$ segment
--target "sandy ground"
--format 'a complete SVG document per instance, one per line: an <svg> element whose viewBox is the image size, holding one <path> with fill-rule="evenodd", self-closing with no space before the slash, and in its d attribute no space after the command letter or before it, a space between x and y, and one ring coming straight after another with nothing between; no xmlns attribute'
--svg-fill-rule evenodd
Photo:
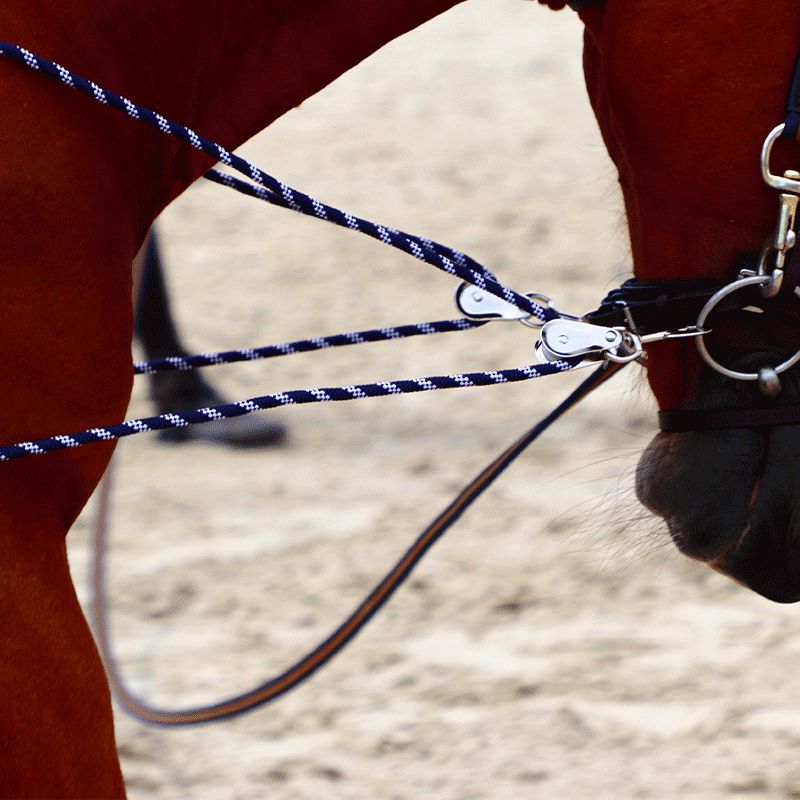
<svg viewBox="0 0 800 800"><path fill-rule="evenodd" d="M119 747L131 798L238 798L386 800L496 798L800 798L800 619L795 608L773 605L675 554L658 524L640 512L630 490L637 453L654 430L654 409L633 368L566 418L438 545L389 607L345 654L293 695L236 721L179 731L148 728L119 714ZM173 706L215 700L287 665L334 626L462 484L578 381L567 375L522 385L286 410L278 415L292 427L291 447L275 452L233 452L197 445L170 449L145 436L124 442L119 451L111 582L119 656L137 692ZM550 293L565 310L585 311L630 269L617 188L585 98L580 72L580 26L572 13L555 14L518 0L474 0L385 50L249 144L243 152L269 171L335 205L464 248L517 288ZM181 320L195 351L262 344L313 335L454 316L452 279L368 240L206 185L194 188L166 213L162 229ZM277 362L214 369L212 377L234 398L283 389L524 364L530 361L533 333L518 324L500 324L481 331L287 358ZM75 578L84 596L92 507L70 537ZM130 415L149 414L145 385L138 385Z"/></svg>

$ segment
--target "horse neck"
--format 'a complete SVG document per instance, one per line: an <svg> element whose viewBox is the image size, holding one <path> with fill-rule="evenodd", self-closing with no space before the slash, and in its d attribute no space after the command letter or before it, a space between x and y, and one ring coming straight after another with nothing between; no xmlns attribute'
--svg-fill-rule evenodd
<svg viewBox="0 0 800 800"><path fill-rule="evenodd" d="M104 86L186 125L232 149L393 38L456 4L460 0L390 0L378 4L370 0L279 0L226 4L224 12L212 1L141 3L130 0L108 4L96 3L90 14L84 8L77 19L71 0L47 2L46 15L39 7L10 2L0 9L3 37L56 61ZM50 86L33 86L48 80L38 75L20 76L20 68L0 62L0 91L6 79L18 82L25 98L57 109L52 122L61 130L72 124L100 158L94 160L96 169L105 175L106 189L109 177L124 186L128 204L137 206L133 237L139 241L161 209L212 164L210 158L108 109L102 108L50 81Z"/></svg>
<svg viewBox="0 0 800 800"><path fill-rule="evenodd" d="M586 54L587 84L608 148L619 169L630 229L636 275L646 280L701 277L728 278L738 253L758 251L776 219L776 196L759 178L759 149L769 130L782 121L789 80L800 43L800 27L795 0L778 0L764 5L744 0L710 0L706 3L644 2L634 13L626 0L611 0L584 13L588 31ZM774 169L796 166L796 153L782 144L776 147Z"/></svg>

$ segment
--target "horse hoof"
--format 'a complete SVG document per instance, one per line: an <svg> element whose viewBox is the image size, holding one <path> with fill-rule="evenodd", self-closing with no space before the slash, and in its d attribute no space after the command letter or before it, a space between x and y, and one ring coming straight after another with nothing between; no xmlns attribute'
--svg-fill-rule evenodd
<svg viewBox="0 0 800 800"><path fill-rule="evenodd" d="M165 429L157 432L157 438L160 442L168 444L181 444L191 442L209 443L236 448L251 448L274 447L283 445L288 437L288 430L285 425L260 417L250 415L228 419L224 419L182 427Z"/></svg>

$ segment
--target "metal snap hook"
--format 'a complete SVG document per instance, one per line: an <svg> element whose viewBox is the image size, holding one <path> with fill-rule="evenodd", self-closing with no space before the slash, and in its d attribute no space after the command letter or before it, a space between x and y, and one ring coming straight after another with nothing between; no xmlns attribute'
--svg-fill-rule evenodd
<svg viewBox="0 0 800 800"><path fill-rule="evenodd" d="M781 136L785 127L783 123L770 130L761 149L761 170L762 178L768 186L783 192L789 192L795 195L800 195L800 174L794 171L790 171L782 176L777 176L770 171L770 162L773 146Z"/></svg>
<svg viewBox="0 0 800 800"><path fill-rule="evenodd" d="M774 297L779 293L783 283L784 273L782 267L785 260L785 252L774 247L772 243L768 241L763 247L760 255L756 274L767 279L760 287L761 294L766 298L770 298ZM770 270L767 263L770 255L775 253L775 266ZM740 273L743 277L747 274L752 274L752 270L748 270L747 273Z"/></svg>
<svg viewBox="0 0 800 800"><path fill-rule="evenodd" d="M643 338L629 331L625 331L622 336L622 344L615 350L610 349L605 352L604 357L609 360L621 364L625 364L642 359L644 355Z"/></svg>

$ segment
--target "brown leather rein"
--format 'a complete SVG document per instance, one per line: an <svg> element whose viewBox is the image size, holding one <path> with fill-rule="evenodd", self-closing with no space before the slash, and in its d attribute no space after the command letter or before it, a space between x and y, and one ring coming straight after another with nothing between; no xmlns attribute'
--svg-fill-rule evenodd
<svg viewBox="0 0 800 800"><path fill-rule="evenodd" d="M605 363L593 372L550 413L505 450L477 475L422 533L362 602L327 638L283 672L262 682L251 690L208 705L175 710L158 708L137 697L129 688L119 668L112 646L109 622L109 606L106 588L106 561L112 479L110 468L104 478L99 491L90 582L92 591L91 618L95 636L113 694L122 708L136 718L157 726L183 726L215 721L235 716L275 700L308 678L341 651L377 613L406 579L425 554L517 457L551 425L592 391L618 373L625 365L617 363Z"/></svg>

